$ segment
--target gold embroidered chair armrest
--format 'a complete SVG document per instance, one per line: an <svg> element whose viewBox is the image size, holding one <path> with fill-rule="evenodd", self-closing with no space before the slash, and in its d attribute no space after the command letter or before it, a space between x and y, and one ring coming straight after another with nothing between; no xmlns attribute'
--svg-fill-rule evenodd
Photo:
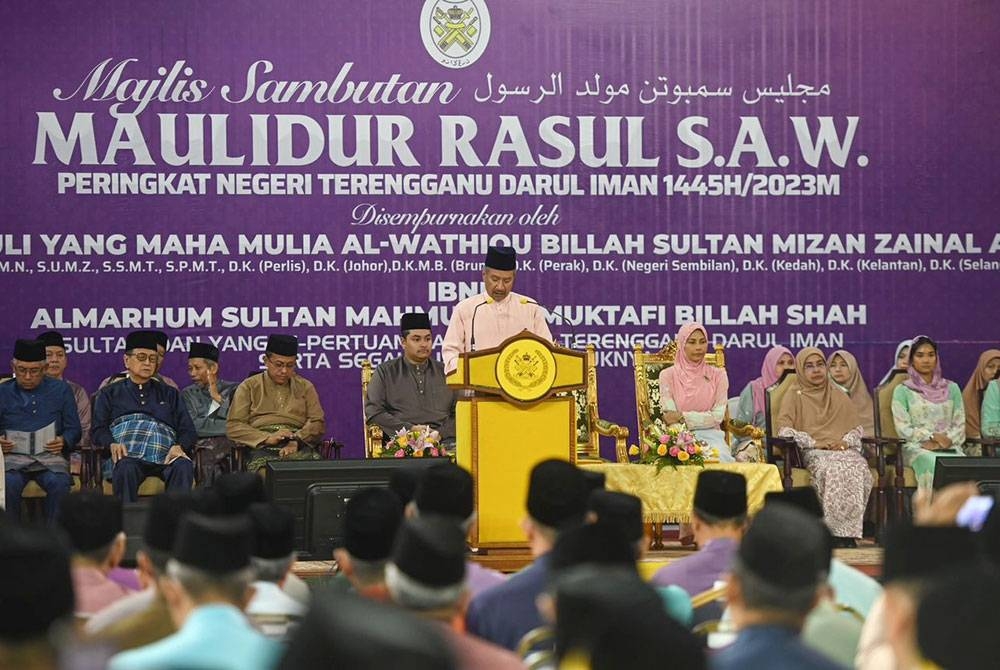
<svg viewBox="0 0 1000 670"><path fill-rule="evenodd" d="M615 446L616 458L618 462L628 462L627 449L627 441L629 433L628 428L599 417L596 403L591 403L588 407L589 419L599 435L614 438L615 442Z"/></svg>

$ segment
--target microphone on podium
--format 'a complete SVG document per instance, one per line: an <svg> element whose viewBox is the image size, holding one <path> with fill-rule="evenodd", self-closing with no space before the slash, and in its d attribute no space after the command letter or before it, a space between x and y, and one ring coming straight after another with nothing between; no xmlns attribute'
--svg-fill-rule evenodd
<svg viewBox="0 0 1000 670"><path fill-rule="evenodd" d="M475 320L478 309L484 305L491 304L495 302L492 298L487 296L485 300L475 306L471 319L470 351L476 351L475 340Z"/></svg>
<svg viewBox="0 0 1000 670"><path fill-rule="evenodd" d="M541 304L534 300L523 297L520 300L521 304L530 304L538 306L547 312L557 317L563 323L573 326L579 325L578 322L575 322L561 313L558 308L549 308Z"/></svg>

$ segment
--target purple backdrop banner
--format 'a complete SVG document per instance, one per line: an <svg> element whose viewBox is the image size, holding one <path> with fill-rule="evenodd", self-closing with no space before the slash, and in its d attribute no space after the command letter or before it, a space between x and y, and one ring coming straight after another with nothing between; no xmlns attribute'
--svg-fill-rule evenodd
<svg viewBox="0 0 1000 670"><path fill-rule="evenodd" d="M625 2L459 0L269 3L265 2L7 3L0 10L0 217L0 260L6 340L55 327L70 339L70 377L89 387L120 366L125 330L158 327L176 335L163 371L184 384L188 342L209 340L222 348L223 377L239 380L258 366L267 333L294 332L303 343L302 374L317 383L332 435L361 455L360 360L396 356L398 314L415 308L429 311L441 341L453 303L477 290L482 259L488 244L513 244L522 257L516 288L549 307L559 344L598 347L602 416L635 427L630 355L635 345L659 349L686 319L701 319L714 342L726 345L733 396L758 370L764 349L775 343L853 350L870 385L889 368L896 341L924 331L942 341L945 375L963 384L980 350L1000 341L996 317L1000 254L997 107L1000 102L1000 11L990 2L633 0Z"/></svg>

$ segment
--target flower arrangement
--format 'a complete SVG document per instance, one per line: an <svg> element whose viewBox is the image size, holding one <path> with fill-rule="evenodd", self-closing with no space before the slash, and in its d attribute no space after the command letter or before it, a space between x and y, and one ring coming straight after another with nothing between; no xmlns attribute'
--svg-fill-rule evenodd
<svg viewBox="0 0 1000 670"><path fill-rule="evenodd" d="M440 433L426 425L416 425L407 430L405 428L398 430L376 455L385 458L401 458L412 457L416 458L446 456L444 448L440 447Z"/></svg>
<svg viewBox="0 0 1000 670"><path fill-rule="evenodd" d="M658 472L668 465L674 467L688 465L704 466L705 462L714 458L714 449L708 447L706 442L698 439L683 423L664 425L660 418L647 424L642 432L641 439L641 446L632 445L629 450L629 456L639 456L638 462L644 464L655 464Z"/></svg>

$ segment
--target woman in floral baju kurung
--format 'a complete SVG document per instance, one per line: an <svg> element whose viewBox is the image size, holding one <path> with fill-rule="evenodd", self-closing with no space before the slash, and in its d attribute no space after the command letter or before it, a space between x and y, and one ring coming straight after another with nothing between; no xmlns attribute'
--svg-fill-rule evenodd
<svg viewBox="0 0 1000 670"><path fill-rule="evenodd" d="M962 449L965 438L965 413L962 395L958 385L943 378L936 343L926 336L920 336L913 341L909 356L908 379L898 386L893 392L892 411L896 432L905 442L903 449L904 463L914 470L919 490L928 491L932 489L935 466L937 458L965 456Z"/></svg>
<svg viewBox="0 0 1000 670"><path fill-rule="evenodd" d="M854 546L856 538L862 537L863 519L873 480L867 461L861 452L863 431L857 407L844 391L829 378L825 358L819 348L807 347L796 355L796 385L785 394L776 424L779 436L794 439L800 450L822 504L825 523L837 540L837 546Z"/></svg>

